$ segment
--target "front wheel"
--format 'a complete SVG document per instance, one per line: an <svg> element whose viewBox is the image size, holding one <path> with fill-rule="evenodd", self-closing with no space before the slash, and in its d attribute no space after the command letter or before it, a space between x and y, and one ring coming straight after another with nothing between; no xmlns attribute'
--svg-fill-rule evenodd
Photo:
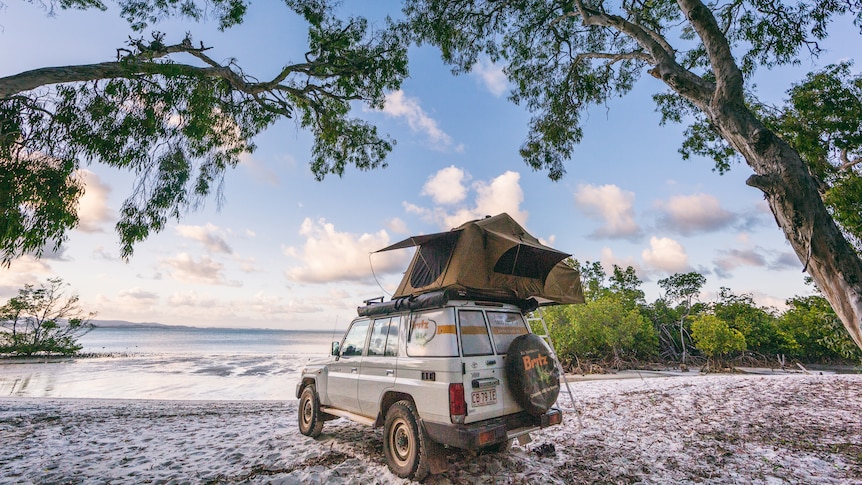
<svg viewBox="0 0 862 485"><path fill-rule="evenodd" d="M298 417L299 429L302 434L313 438L319 436L323 427L323 417L320 409L319 400L314 385L309 385L304 388L299 401Z"/></svg>
<svg viewBox="0 0 862 485"><path fill-rule="evenodd" d="M411 478L419 482L429 475L430 467L429 451L431 443L419 421L414 404L406 399L392 405L386 413L384 428L384 453L391 471L396 475L402 478Z"/></svg>

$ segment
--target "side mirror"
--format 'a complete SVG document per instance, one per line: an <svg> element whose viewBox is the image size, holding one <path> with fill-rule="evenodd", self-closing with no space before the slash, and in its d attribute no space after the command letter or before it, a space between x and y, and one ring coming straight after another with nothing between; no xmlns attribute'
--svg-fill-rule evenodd
<svg viewBox="0 0 862 485"><path fill-rule="evenodd" d="M331 345L331 355L334 356L338 356L340 352L340 343L337 341L333 341Z"/></svg>

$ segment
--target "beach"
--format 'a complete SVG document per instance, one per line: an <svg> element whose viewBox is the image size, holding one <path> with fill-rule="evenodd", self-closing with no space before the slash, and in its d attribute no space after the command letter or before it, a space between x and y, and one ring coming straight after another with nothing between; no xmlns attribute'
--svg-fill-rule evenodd
<svg viewBox="0 0 862 485"><path fill-rule="evenodd" d="M579 413L566 415L564 424L534 434L532 443L514 446L507 453L487 454L450 450L448 472L427 478L426 484L545 483L789 483L862 484L862 375L715 375L617 380L574 381L571 385ZM31 397L4 397L0 399L0 461L4 483L382 483L411 483L391 475L383 459L381 431L340 419L327 423L319 439L303 437L296 428L296 400L214 401L39 398Z"/></svg>

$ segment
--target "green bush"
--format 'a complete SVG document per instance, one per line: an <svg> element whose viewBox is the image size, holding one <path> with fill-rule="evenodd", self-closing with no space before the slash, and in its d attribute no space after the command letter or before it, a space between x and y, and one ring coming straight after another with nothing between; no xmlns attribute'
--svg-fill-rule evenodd
<svg viewBox="0 0 862 485"><path fill-rule="evenodd" d="M791 356L807 361L817 362L839 360L845 360L862 361L862 351L853 341L826 299L819 295L803 297L799 296L786 301L790 307L779 319L780 326L798 342L799 348Z"/></svg>
<svg viewBox="0 0 862 485"><path fill-rule="evenodd" d="M692 335L696 348L712 360L721 360L730 353L746 350L746 339L740 331L730 327L728 323L714 315L703 314L696 317L691 324Z"/></svg>
<svg viewBox="0 0 862 485"><path fill-rule="evenodd" d="M758 306L750 294L735 295L727 288L721 288L719 299L712 307L714 315L728 323L730 327L739 331L745 338L746 350L767 356L780 354L793 355L798 353L800 347L792 335L783 328L779 320L774 314L774 310Z"/></svg>
<svg viewBox="0 0 862 485"><path fill-rule="evenodd" d="M561 358L567 360L586 359L607 361L612 360L616 366L628 360L649 358L656 355L658 347L657 335L651 323L643 317L637 309L627 309L624 301L616 295L604 295L583 305L573 305L558 307L546 312L545 318L550 321L551 334Z"/></svg>
<svg viewBox="0 0 862 485"><path fill-rule="evenodd" d="M17 355L52 354L71 355L82 349L76 340L92 328L90 321L94 313L85 314L78 306L78 295L66 296L63 289L67 286L60 278L52 278L37 288L32 285L27 285L18 291L18 296L12 298L0 308L0 353Z"/></svg>

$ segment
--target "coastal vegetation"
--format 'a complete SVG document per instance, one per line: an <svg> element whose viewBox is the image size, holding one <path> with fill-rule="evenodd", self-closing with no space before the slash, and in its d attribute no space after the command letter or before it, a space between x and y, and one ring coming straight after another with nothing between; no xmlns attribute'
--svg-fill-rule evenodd
<svg viewBox="0 0 862 485"><path fill-rule="evenodd" d="M583 372L612 368L617 369L635 367L658 363L684 366L688 364L705 365L715 368L746 364L776 367L785 366L791 361L824 364L862 364L862 353L849 336L825 298L821 295L799 296L787 299L785 311L758 305L751 294L735 294L730 288L722 288L713 300L701 300L705 277L697 273L675 274L658 282L665 293L650 304L645 300L640 281L631 265L624 270L615 264L610 277L599 262L582 263L571 258L565 261L581 271L586 301L585 305L564 305L545 308L542 312L561 360L571 369Z"/></svg>
<svg viewBox="0 0 862 485"><path fill-rule="evenodd" d="M37 287L29 284L18 291L18 295L8 300L0 309L0 355L4 354L20 356L45 355L73 355L82 348L77 339L92 329L91 319L96 315L81 309L78 295L68 295L66 290L69 285L59 278L51 278Z"/></svg>

